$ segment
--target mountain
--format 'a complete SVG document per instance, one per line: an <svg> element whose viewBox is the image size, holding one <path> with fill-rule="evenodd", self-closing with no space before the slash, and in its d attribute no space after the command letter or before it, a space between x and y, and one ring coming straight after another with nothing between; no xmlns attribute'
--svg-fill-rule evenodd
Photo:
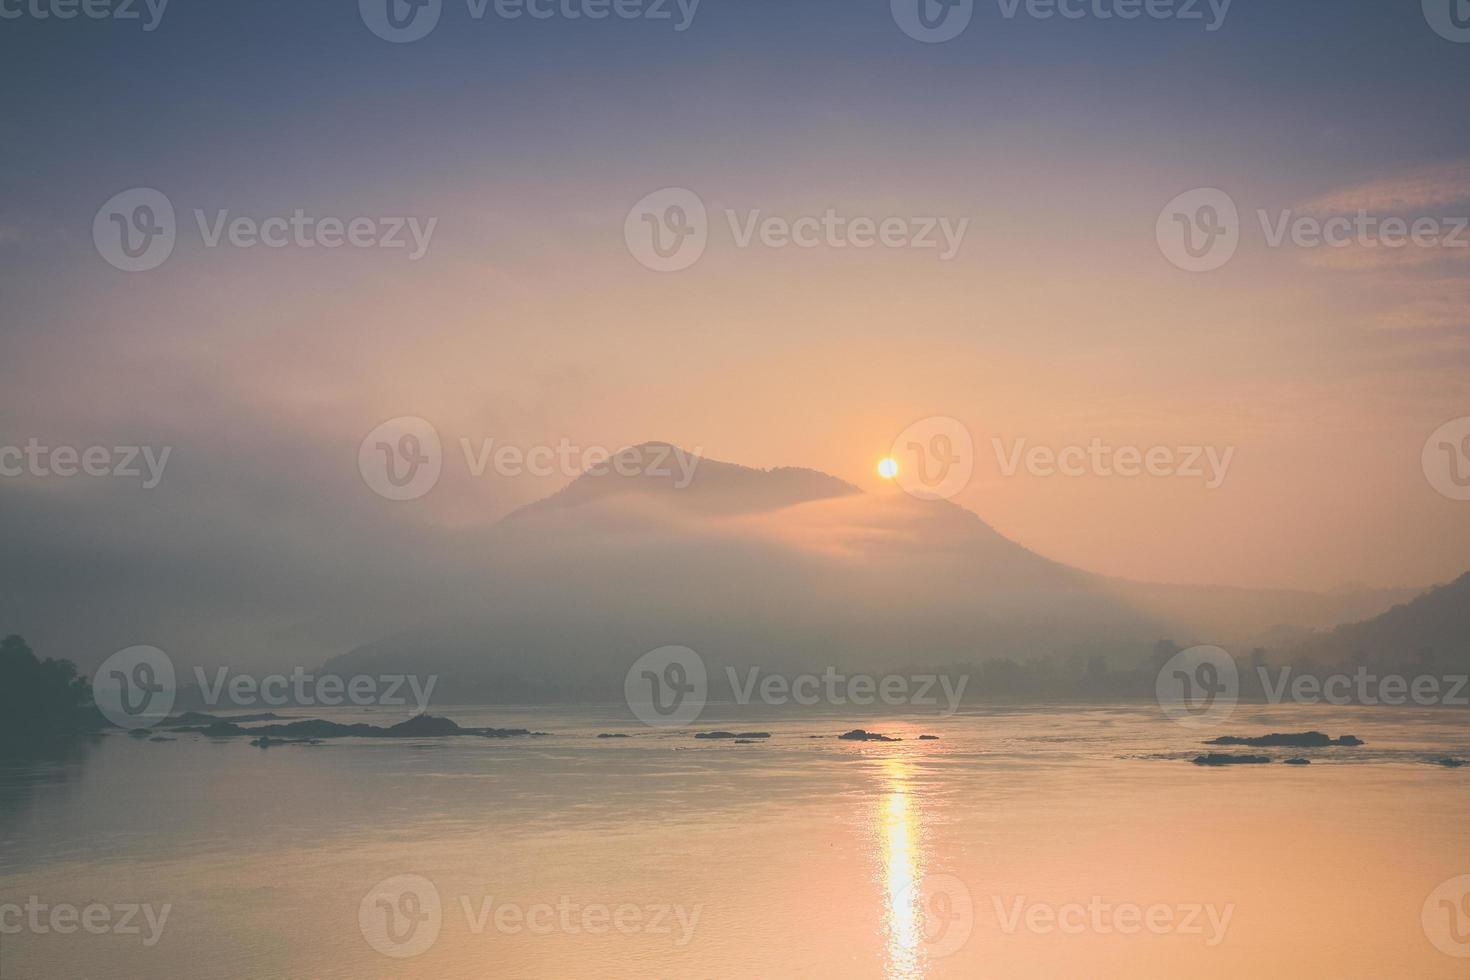
<svg viewBox="0 0 1470 980"><path fill-rule="evenodd" d="M1315 632L1346 622L1370 618L1396 603L1408 601L1425 591L1419 588L1376 589L1361 587L1322 593L1294 590L1205 585L1143 583L1107 578L1108 588L1133 607L1175 624L1183 635L1213 637L1212 642L1229 647L1267 646L1274 649L1292 646Z"/></svg>
<svg viewBox="0 0 1470 980"><path fill-rule="evenodd" d="M1286 622L1301 630L1340 621L1321 618L1334 603L1308 594L1147 585L1107 578L1047 559L1006 538L973 513L948 501L916 499L900 492L871 494L829 475L798 467L761 470L694 456L663 442L624 449L609 465L578 477L562 491L507 515L480 543L493 571L469 581L399 633L337 657L326 668L337 673L417 672L440 675L439 700L516 700L620 696L625 669L642 653L668 644L693 647L712 667L782 671L900 671L995 657L1058 657L1075 662L1101 657L1118 669L1142 663L1160 637L1188 643L1241 639Z"/></svg>
<svg viewBox="0 0 1470 980"><path fill-rule="evenodd" d="M1395 665L1470 665L1470 572L1450 583L1431 589L1414 599L1367 620L1345 624L1298 644L1291 653L1290 659L1311 659L1323 664L1350 660L1357 663L1374 662Z"/></svg>
<svg viewBox="0 0 1470 980"><path fill-rule="evenodd" d="M556 493L511 513L504 520L514 522L585 505L603 503L617 497L655 499L672 508L713 515L772 510L802 502L862 493L856 486L812 469L789 467L763 470L702 458L669 443L647 442L624 450L602 467L605 477L585 473ZM637 470L638 479L617 479L619 466L626 471Z"/></svg>

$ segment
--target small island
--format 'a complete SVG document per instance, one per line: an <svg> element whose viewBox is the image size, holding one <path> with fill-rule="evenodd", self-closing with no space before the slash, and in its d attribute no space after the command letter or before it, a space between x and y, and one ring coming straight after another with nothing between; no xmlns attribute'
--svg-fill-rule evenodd
<svg viewBox="0 0 1470 980"><path fill-rule="evenodd" d="M285 740L319 739L349 737L386 738L410 738L468 736L499 738L544 735L523 729L465 728L446 718L420 714L392 726L384 727L363 723L345 724L316 719L255 726L246 728L232 722L219 720L200 726L184 726L172 730L183 732L193 732L212 738L225 738L243 736L276 739L275 744L285 744Z"/></svg>
<svg viewBox="0 0 1470 980"><path fill-rule="evenodd" d="M770 732L750 732L734 733L727 731L696 732L694 736L697 739L725 739L741 741L749 741L759 739L767 739L771 737Z"/></svg>
<svg viewBox="0 0 1470 980"><path fill-rule="evenodd" d="M1223 736L1207 741L1203 744L1227 746L1314 748L1334 746L1360 746L1365 743L1354 735L1346 735L1334 739L1323 733L1314 731L1303 733L1287 734L1275 733L1262 736L1247 737L1237 736Z"/></svg>
<svg viewBox="0 0 1470 980"><path fill-rule="evenodd" d="M855 729L836 736L840 740L863 741L894 742L901 741L901 739L888 736L877 733L868 732L862 729Z"/></svg>

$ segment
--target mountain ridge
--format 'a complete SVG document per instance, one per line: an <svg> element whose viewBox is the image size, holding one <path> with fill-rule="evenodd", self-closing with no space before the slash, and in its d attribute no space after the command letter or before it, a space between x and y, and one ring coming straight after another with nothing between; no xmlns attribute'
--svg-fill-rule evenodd
<svg viewBox="0 0 1470 980"><path fill-rule="evenodd" d="M1315 594L1134 583L1082 570L1039 554L1005 536L973 511L946 500L921 500L902 493L872 494L827 473L798 467L759 469L698 456L669 443L647 442L613 454L628 465L580 475L561 490L503 517L483 540L494 569L485 581L466 581L459 609L434 615L332 659L328 667L342 673L413 669L441 675L441 692L472 691L479 697L516 686L576 692L614 690L630 662L646 651L673 644L692 647L716 665L799 671L831 665L847 670L884 671L898 664L953 663L988 658L1101 657L1121 668L1144 662L1160 639L1245 647L1268 628L1289 621L1298 635L1343 621L1327 619L1339 601Z"/></svg>

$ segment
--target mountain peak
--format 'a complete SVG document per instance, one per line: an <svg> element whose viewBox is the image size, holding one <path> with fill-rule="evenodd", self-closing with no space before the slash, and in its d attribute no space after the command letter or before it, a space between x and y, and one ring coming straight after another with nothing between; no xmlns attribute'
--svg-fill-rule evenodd
<svg viewBox="0 0 1470 980"><path fill-rule="evenodd" d="M670 507L708 514L731 514L770 511L810 501L859 494L863 491L849 482L816 470L797 467L762 469L712 459L669 442L651 440L620 450L607 460L589 468L556 493L512 512L507 520L618 500L656 499Z"/></svg>

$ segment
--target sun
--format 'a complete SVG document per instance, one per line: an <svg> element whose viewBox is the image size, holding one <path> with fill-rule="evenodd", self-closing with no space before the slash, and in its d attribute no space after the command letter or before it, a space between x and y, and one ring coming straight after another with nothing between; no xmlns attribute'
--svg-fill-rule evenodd
<svg viewBox="0 0 1470 980"><path fill-rule="evenodd" d="M898 465L896 460L891 457L885 457L879 461L877 468L878 474L883 478L889 480L893 479L896 475L898 471Z"/></svg>

